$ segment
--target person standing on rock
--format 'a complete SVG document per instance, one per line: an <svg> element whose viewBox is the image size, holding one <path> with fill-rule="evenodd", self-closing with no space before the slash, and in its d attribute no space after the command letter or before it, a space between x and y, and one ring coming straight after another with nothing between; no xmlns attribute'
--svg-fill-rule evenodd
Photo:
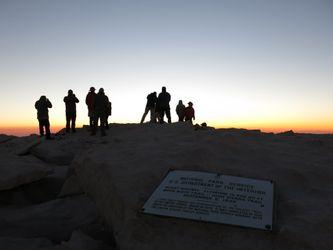
<svg viewBox="0 0 333 250"><path fill-rule="evenodd" d="M184 121L185 113L185 106L182 101L183 100L179 100L179 102L177 106L176 107L176 112L179 118L179 122L183 122Z"/></svg>
<svg viewBox="0 0 333 250"><path fill-rule="evenodd" d="M190 102L188 103L188 107L185 108L185 121L190 121L192 124L192 119L195 120L195 112L193 108L193 104L194 103Z"/></svg>
<svg viewBox="0 0 333 250"><path fill-rule="evenodd" d="M95 88L93 87L91 87L89 92L86 97L86 104L88 108L89 123L90 129L91 130L93 129L93 125L94 119L93 115L94 111L93 109L95 97L96 97Z"/></svg>
<svg viewBox="0 0 333 250"><path fill-rule="evenodd" d="M70 127L72 131L74 134L76 131L75 125L76 119L76 103L79 103L79 101L71 89L69 90L68 91L68 95L64 97L63 101L65 102L66 110L66 133L70 133Z"/></svg>
<svg viewBox="0 0 333 250"><path fill-rule="evenodd" d="M45 129L46 139L52 139L51 136L50 129L50 125L48 113L48 108L52 108L52 105L50 101L44 96L45 95L41 96L39 100L35 102L35 107L37 110L37 118L39 122L39 129L41 138L43 135L44 137L44 127Z"/></svg>
<svg viewBox="0 0 333 250"><path fill-rule="evenodd" d="M147 114L150 112L150 122L152 123L156 123L156 116L155 112L157 99L157 93L155 92L151 92L147 97L147 101L144 113L140 122L141 123L143 123Z"/></svg>
<svg viewBox="0 0 333 250"><path fill-rule="evenodd" d="M94 116L93 129L91 135L95 135L97 130L98 122L99 119L100 121L100 125L101 135L104 136L106 135L105 130L107 114L108 114L108 110L109 100L107 96L105 95L104 90L103 88L100 88L99 91L94 100L93 108L94 112Z"/></svg>
<svg viewBox="0 0 333 250"><path fill-rule="evenodd" d="M162 91L159 95L157 100L157 104L156 104L158 112L159 120L160 123L164 123L164 115L165 113L168 120L168 123L171 123L170 107L169 102L170 104L171 97L169 93L167 92L166 91L166 87L162 87Z"/></svg>

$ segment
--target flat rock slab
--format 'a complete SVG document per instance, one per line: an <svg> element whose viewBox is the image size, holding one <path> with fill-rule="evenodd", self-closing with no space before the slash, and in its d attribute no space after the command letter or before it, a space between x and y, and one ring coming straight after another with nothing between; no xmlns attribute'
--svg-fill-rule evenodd
<svg viewBox="0 0 333 250"><path fill-rule="evenodd" d="M0 144L0 150L8 150L6 151L17 155L21 155L28 154L31 148L32 148L40 143L41 143L41 139L36 135L29 135L31 136L19 137L15 137L5 142Z"/></svg>
<svg viewBox="0 0 333 250"><path fill-rule="evenodd" d="M331 178L333 171L332 137L320 137L323 142L321 147L307 144L309 137L301 135L289 137L257 132L235 131L231 133L227 131L201 130L195 131L187 125L134 125L112 126L101 144L96 145L76 158L73 162L82 187L95 201L101 212L109 224L114 230L117 243L120 249L293 249L330 249L333 244L331 235L332 229L333 186ZM277 226L278 230L274 233L224 225L173 218L166 218L142 214L138 212L170 168L176 169L206 171L258 179L269 179L275 181L278 191L277 211L278 215Z"/></svg>
<svg viewBox="0 0 333 250"><path fill-rule="evenodd" d="M47 238L53 241L57 241L68 240L72 232L81 226L94 222L98 216L95 204L85 196L76 196L52 201L27 207L12 209L14 208L4 208L0 209L0 236L27 238L38 237Z"/></svg>
<svg viewBox="0 0 333 250"><path fill-rule="evenodd" d="M75 155L75 153L68 144L69 147L63 147L62 143L51 141L46 141L35 147L31 149L31 153L36 157L40 159L45 162L49 163L62 165L66 165L70 164ZM72 145L73 148L76 145Z"/></svg>
<svg viewBox="0 0 333 250"><path fill-rule="evenodd" d="M44 140L37 146L31 148L30 152L36 157L48 163L56 164L61 165L69 165L76 155L85 149L91 147L91 146L97 138L90 137L88 132L83 129L77 129L77 132L74 134L66 134L61 136L57 136L54 140Z"/></svg>
<svg viewBox="0 0 333 250"><path fill-rule="evenodd" d="M67 177L68 166L60 166L52 165L53 171L42 179L35 181L31 183L24 184L9 190L2 190L0 193L0 206L25 206L42 203L52 200L56 199Z"/></svg>
<svg viewBox="0 0 333 250"><path fill-rule="evenodd" d="M39 180L43 178L51 172L52 172L52 168L51 168L44 163L37 159L31 156L21 156L21 157L7 153L7 152L0 151L1 160L0 163L0 190L6 190L10 189L29 183Z"/></svg>

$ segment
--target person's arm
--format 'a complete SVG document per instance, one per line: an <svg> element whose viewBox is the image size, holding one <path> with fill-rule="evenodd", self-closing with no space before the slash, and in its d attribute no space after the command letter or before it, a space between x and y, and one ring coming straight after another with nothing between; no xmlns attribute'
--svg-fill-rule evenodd
<svg viewBox="0 0 333 250"><path fill-rule="evenodd" d="M106 102L105 103L108 110L109 107L109 100L107 96L105 96L106 98Z"/></svg>
<svg viewBox="0 0 333 250"><path fill-rule="evenodd" d="M88 105L88 100L89 94L87 94L85 101L86 105Z"/></svg>
<svg viewBox="0 0 333 250"><path fill-rule="evenodd" d="M52 108L52 104L47 98L47 106L48 108Z"/></svg>
<svg viewBox="0 0 333 250"><path fill-rule="evenodd" d="M38 101L36 101L35 104L35 109L38 109Z"/></svg>
<svg viewBox="0 0 333 250"><path fill-rule="evenodd" d="M76 103L80 103L79 102L78 98L74 95L75 101Z"/></svg>

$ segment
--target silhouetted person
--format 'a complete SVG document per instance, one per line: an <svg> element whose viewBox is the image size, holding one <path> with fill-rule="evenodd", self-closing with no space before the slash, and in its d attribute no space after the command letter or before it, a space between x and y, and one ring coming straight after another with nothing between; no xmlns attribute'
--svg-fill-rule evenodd
<svg viewBox="0 0 333 250"><path fill-rule="evenodd" d="M93 87L91 87L89 92L86 97L86 104L88 108L88 112L89 120L90 130L94 129L93 128L94 116L94 109L93 111L95 96L96 98L95 88Z"/></svg>
<svg viewBox="0 0 333 250"><path fill-rule="evenodd" d="M75 127L76 117L76 103L80 102L79 101L77 97L74 95L72 90L68 90L68 95L64 97L63 101L65 102L66 110L66 132L69 133L71 127L72 132L75 133L76 131Z"/></svg>
<svg viewBox="0 0 333 250"><path fill-rule="evenodd" d="M106 135L105 130L107 114L108 114L108 110L109 100L107 96L105 95L104 90L103 88L100 88L98 93L95 98L93 107L94 113L94 118L92 135L95 135L96 133L97 128L98 124L98 120L100 120L100 123L101 135L104 136Z"/></svg>
<svg viewBox="0 0 333 250"><path fill-rule="evenodd" d="M106 116L106 124L105 125L106 129L109 129L109 126L108 117L111 116L112 112L112 104L109 100L108 106L108 110Z"/></svg>
<svg viewBox="0 0 333 250"><path fill-rule="evenodd" d="M35 107L37 110L37 116L39 123L39 129L41 138L43 135L44 137L44 127L45 129L46 139L51 139L50 126L48 112L48 108L52 108L52 104L51 103L46 97L47 96L41 96L39 100L35 102Z"/></svg>
<svg viewBox="0 0 333 250"><path fill-rule="evenodd" d="M162 92L159 94L156 106L157 108L157 112L159 117L159 121L160 123L164 123L164 114L166 114L168 121L168 123L171 123L171 119L169 101L170 103L171 98L170 94L167 92L166 91L166 87L162 87Z"/></svg>
<svg viewBox="0 0 333 250"><path fill-rule="evenodd" d="M185 121L190 121L192 124L192 119L195 120L195 112L193 108L193 104L194 103L190 102L188 103L188 107L185 108Z"/></svg>
<svg viewBox="0 0 333 250"><path fill-rule="evenodd" d="M146 105L145 110L140 123L143 123L149 111L150 113L150 121L151 123L155 123L156 121L156 110L155 112L156 107L157 97L157 93L155 92L151 92L147 97L147 101Z"/></svg>
<svg viewBox="0 0 333 250"><path fill-rule="evenodd" d="M176 107L176 112L179 118L179 121L182 122L184 121L185 113L185 106L182 101L183 100L179 100L179 102L177 106Z"/></svg>

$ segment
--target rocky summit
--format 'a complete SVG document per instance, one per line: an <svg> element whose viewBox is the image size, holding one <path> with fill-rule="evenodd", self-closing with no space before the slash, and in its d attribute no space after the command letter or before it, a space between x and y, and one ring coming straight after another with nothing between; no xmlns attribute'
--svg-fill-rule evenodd
<svg viewBox="0 0 333 250"><path fill-rule="evenodd" d="M1 179L0 188L0 244L9 248L15 246L19 249L37 249L227 249L331 249L333 242L331 235L333 231L333 182L333 135L322 135L287 133L264 133L258 130L232 129L216 129L209 127L193 126L189 123L157 124L111 124L106 136L91 136L86 127L77 130L75 134L58 133L53 141L47 141L34 136L20 138L3 136L0 142L0 153L3 160L0 166ZM170 169L207 171L230 175L272 180L276 185L276 221L275 230L271 232L221 224L150 215L141 213L142 206L163 179Z"/></svg>

